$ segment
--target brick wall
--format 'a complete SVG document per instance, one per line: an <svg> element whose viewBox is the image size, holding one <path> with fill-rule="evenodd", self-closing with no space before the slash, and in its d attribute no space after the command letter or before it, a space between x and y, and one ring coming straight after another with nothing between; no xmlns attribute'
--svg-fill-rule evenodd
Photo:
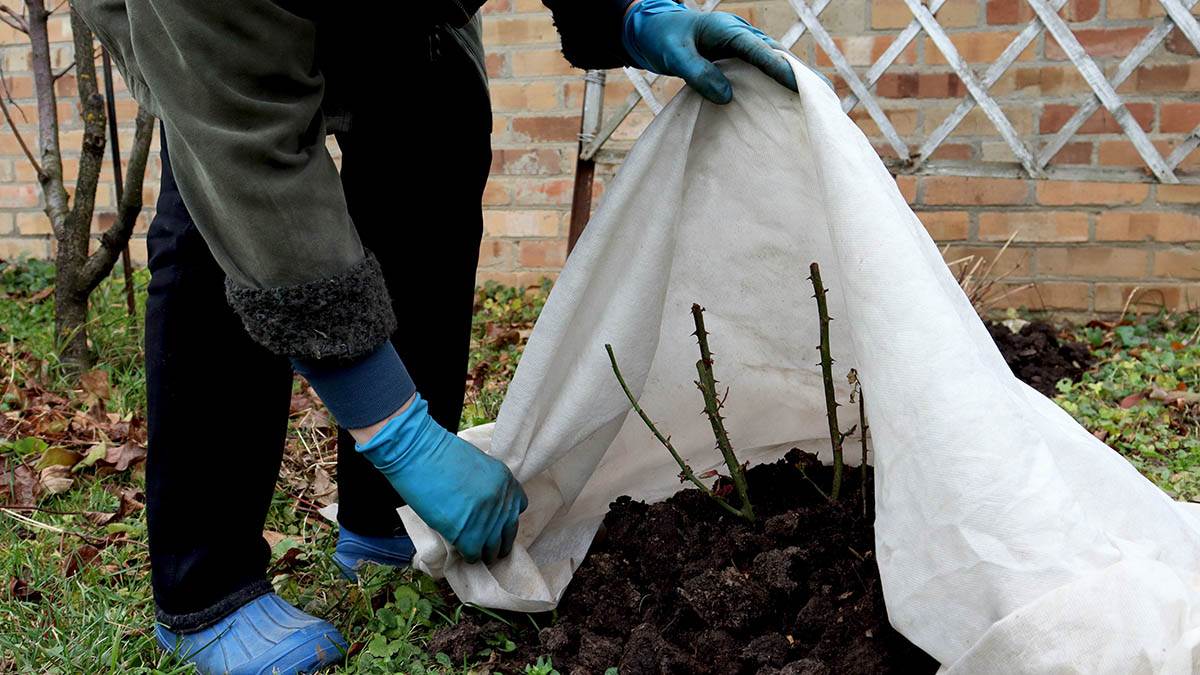
<svg viewBox="0 0 1200 675"><path fill-rule="evenodd" d="M1016 237L995 268L1012 287L1036 284L1007 297L1002 304L1084 312L1119 312L1133 293L1136 306L1200 307L1200 185L1169 186L1143 183L1037 182L1016 179L900 176L899 186L950 260L974 254L994 257L1013 233ZM494 113L492 176L485 193L485 237L479 278L525 283L556 272L564 262L583 81L561 57L551 19L538 0L488 0L484 20ZM1176 30L1120 89L1136 119L1165 156L1200 120L1200 59ZM1088 87L1051 37L1041 35L991 90L1023 139L1048 138L1064 124ZM875 87L881 105L913 151L967 92L930 40L922 34ZM1070 0L1062 14L1098 64L1109 73L1164 13L1157 0ZM49 254L50 246L35 180L9 131L0 132L0 256ZM978 70L992 61L1033 15L1024 0L948 0L937 15L962 55ZM863 72L912 18L902 0L834 0L820 18L857 71ZM1095 115L1053 160L1054 165L1136 170L1142 163L1107 112ZM1012 161L1012 155L990 122L977 110L968 115L932 158L936 159ZM0 25L4 72L14 98L32 116L31 83L23 37ZM728 0L722 5L778 36L795 21L787 0ZM625 121L600 159L597 201L627 148L651 119L643 105ZM794 53L830 75L841 93L847 91L826 57L807 36L796 45ZM53 25L55 67L70 64L69 28L60 17ZM861 107L850 114L885 157L893 154ZM619 73L612 73L606 95L608 110L622 102L632 89ZM68 102L63 104L67 148L78 147L79 125ZM114 197L107 183L101 190L97 228L110 221ZM153 159L145 195L152 206L159 166ZM1183 161L1183 172L1200 173L1199 150ZM125 100L119 115L130 123L133 105ZM144 244L138 239L133 246L135 258L144 259ZM666 101L676 83L664 83L661 98ZM26 138L34 138L33 125L22 125ZM59 86L74 91L68 75Z"/></svg>

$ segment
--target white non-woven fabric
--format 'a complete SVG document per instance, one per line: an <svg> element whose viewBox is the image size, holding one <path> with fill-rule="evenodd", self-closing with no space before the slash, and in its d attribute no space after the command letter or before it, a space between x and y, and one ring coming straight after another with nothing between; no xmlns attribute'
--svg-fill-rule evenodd
<svg viewBox="0 0 1200 675"><path fill-rule="evenodd" d="M643 406L698 472L722 465L693 382L698 355L689 308L694 301L705 307L717 378L729 388L727 426L743 461L774 460L790 447L825 451L829 442L816 349L818 329L807 265L818 261L829 292L839 400L846 401L845 373L854 366L863 382L877 470L877 552L889 615L897 629L955 673L1077 672L1188 673L1200 667L1200 523L1051 402L1015 378L868 141L842 111L836 96L817 76L794 61L800 94L789 93L744 63L721 64L734 86L734 102L718 107L685 89L658 116L629 155L561 275L538 322L495 425L468 430L462 435L508 464L531 497L513 555L492 566L467 565L406 508L401 514L418 547L417 567L447 579L460 598L487 606L529 611L553 608L579 565L612 499L622 495L657 501L680 489L677 466L633 413L611 370L603 345L612 344L625 376ZM858 423L854 408L842 408L843 427Z"/></svg>

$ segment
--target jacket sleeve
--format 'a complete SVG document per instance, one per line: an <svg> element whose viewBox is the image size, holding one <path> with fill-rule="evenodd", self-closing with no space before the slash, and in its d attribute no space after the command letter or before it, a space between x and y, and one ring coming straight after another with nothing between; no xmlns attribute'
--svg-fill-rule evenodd
<svg viewBox="0 0 1200 675"><path fill-rule="evenodd" d="M544 4L553 12L555 24L561 36L563 54L572 65L584 69L605 69L633 65L621 44L624 13L633 0L543 0Z"/></svg>
<svg viewBox="0 0 1200 675"><path fill-rule="evenodd" d="M320 107L324 86L315 60L316 24L302 12L309 4L289 0L73 0L76 9L114 55L134 96L163 121L178 189L205 240L227 276L227 296L254 339L275 352L301 358L355 358L371 352L385 341L396 325L379 264L364 250L350 217L336 167L325 147L325 129Z"/></svg>

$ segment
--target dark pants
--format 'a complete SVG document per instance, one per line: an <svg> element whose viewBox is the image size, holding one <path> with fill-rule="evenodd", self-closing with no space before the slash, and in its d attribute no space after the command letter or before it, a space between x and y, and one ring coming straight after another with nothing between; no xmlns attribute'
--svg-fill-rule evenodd
<svg viewBox="0 0 1200 675"><path fill-rule="evenodd" d="M164 143L161 192L148 237L151 277L146 313L146 352L149 406L148 519L153 588L160 621L175 630L197 630L271 589L265 574L271 551L261 534L275 486L286 435L292 376L287 358L269 353L251 340L224 298L224 277L192 221L175 185ZM374 253L383 268L400 326L391 339L438 423L457 430L464 394L475 273L482 230L481 198L490 163L490 109L485 88L467 55L444 46L415 68L374 70L375 82L364 82L361 103L353 102L353 128L337 137L343 153L342 181L348 205L365 247ZM342 428L338 437L339 522L350 531L371 536L391 535L402 527L394 509L402 502L383 476L355 451L352 437Z"/></svg>

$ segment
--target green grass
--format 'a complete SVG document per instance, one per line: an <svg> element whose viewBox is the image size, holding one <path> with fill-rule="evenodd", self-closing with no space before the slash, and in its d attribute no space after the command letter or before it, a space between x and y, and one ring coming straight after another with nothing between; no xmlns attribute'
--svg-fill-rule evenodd
<svg viewBox="0 0 1200 675"><path fill-rule="evenodd" d="M0 512L0 672L190 672L154 644L144 510L104 527L87 514L114 512L120 491L145 488L140 471L75 470L73 486L64 493L41 497L38 509ZM373 567L354 585L341 579L331 561L336 529L315 512L313 486L316 468L333 472L333 439L328 427L310 423L309 411L293 415L282 476L265 525L275 539L271 579L283 597L311 613L330 619L355 646L356 653L334 673L463 672L535 634L537 625L462 605L441 585L418 573ZM1133 462L1146 475L1179 498L1200 499L1200 404L1181 406L1137 395L1154 389L1200 391L1199 317L1163 315L1128 325L1079 327L1076 334L1095 348L1101 362L1078 385L1060 384L1059 404ZM52 334L52 299L43 297L54 273L47 263L0 264L0 413L8 419L25 415L16 391L36 383L61 397L64 410L87 414L93 404L55 360ZM489 284L479 288L472 331L468 395L462 421L465 427L494 419L527 338L549 290L549 282L525 290ZM126 316L123 287L118 273L96 291L89 328L93 347L112 384L106 410L126 419L144 414L145 399L141 353L141 321ZM458 663L428 650L433 632L477 611L497 620L487 649ZM10 433L0 426L0 474L22 462L35 463L47 447L36 438ZM543 659L526 667L526 674L554 675L554 665ZM223 516L218 484L209 505L215 519ZM141 270L135 276L140 307L148 275ZM0 504L7 501L7 485L0 485Z"/></svg>

